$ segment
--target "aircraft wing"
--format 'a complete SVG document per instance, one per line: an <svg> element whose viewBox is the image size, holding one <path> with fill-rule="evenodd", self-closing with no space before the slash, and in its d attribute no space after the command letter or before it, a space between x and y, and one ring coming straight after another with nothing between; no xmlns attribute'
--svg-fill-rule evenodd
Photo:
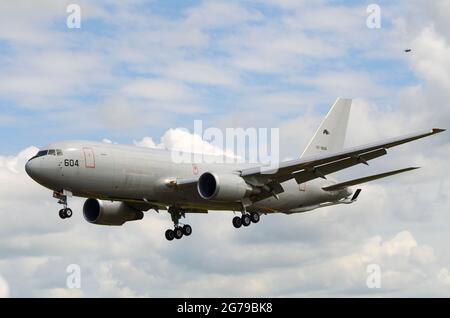
<svg viewBox="0 0 450 318"><path fill-rule="evenodd" d="M278 165L278 169L270 171L268 166L262 166L245 169L239 171L242 177L249 183L256 186L263 186L269 184L280 183L288 180L294 178L299 184L319 177L326 178L326 175L333 172L339 171L360 163L367 164L368 161L381 156L387 153L386 149L390 148L419 139L445 131L445 129L434 128L432 130L409 134L399 137L347 149L334 153L330 153L306 157L294 160L283 162Z"/></svg>

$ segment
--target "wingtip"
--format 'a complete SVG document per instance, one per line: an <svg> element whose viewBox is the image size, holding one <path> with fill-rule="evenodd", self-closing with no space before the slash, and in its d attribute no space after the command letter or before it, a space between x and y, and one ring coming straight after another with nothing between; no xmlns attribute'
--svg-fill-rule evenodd
<svg viewBox="0 0 450 318"><path fill-rule="evenodd" d="M416 170L421 168L422 167L417 167L417 166L415 167L410 167L402 169L401 169L398 171L405 172Z"/></svg>
<svg viewBox="0 0 450 318"><path fill-rule="evenodd" d="M446 131L446 129L437 128L433 128L432 131L434 133L440 133Z"/></svg>

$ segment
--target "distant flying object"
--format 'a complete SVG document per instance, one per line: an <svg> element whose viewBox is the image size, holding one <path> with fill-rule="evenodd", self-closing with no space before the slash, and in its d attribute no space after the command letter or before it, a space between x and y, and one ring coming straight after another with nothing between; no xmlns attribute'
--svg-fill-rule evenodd
<svg viewBox="0 0 450 318"><path fill-rule="evenodd" d="M268 174L264 166L252 164L176 163L171 160L171 153L166 150L84 141L70 141L53 143L39 152L26 163L26 171L30 177L40 184L54 191L53 195L63 207L58 214L63 219L72 217L72 211L68 206L67 197L76 196L87 198L83 207L84 218L90 223L102 225L122 225L126 222L142 219L146 210L166 210L171 216L175 228L166 230L165 235L168 240L179 239L192 233L191 225L180 223L180 219L190 213L206 213L213 210L235 211L241 214L232 219L233 226L237 228L259 222L261 215L273 213L295 214L333 205L355 203L362 189L353 192L349 187L415 169L410 167L338 183L327 175L360 164L367 164L370 160L386 155L389 148L442 132L444 129L434 129L351 148L343 148L352 100L338 98L299 159L281 162L275 174Z"/></svg>
<svg viewBox="0 0 450 318"><path fill-rule="evenodd" d="M408 53L412 51L412 49L406 49L404 50L406 54L407 53Z"/></svg>

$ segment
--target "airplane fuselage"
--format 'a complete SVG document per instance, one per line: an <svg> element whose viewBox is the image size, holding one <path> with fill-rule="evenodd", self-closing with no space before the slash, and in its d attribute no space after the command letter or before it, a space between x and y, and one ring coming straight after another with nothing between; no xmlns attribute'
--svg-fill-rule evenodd
<svg viewBox="0 0 450 318"><path fill-rule="evenodd" d="M43 155L32 158L27 164L26 169L28 174L36 181L42 185L56 192L69 191L75 196L116 201L133 201L146 203L161 207L172 206L210 210L232 210L239 211L243 208L241 202L216 202L203 199L195 187L182 191L177 191L176 187L171 186L171 181L181 178L195 178L206 172L230 173L253 166L249 164L205 163L180 163L173 160L172 153L166 150L84 141L70 141L51 144L44 150L55 150ZM326 191L321 188L335 183L330 180L317 179L299 185L292 179L281 184L285 192L279 194L278 198L270 197L252 204L248 209L265 213L278 212L287 213L302 212L319 207L323 204L331 204L351 195L351 191L347 189L336 191Z"/></svg>

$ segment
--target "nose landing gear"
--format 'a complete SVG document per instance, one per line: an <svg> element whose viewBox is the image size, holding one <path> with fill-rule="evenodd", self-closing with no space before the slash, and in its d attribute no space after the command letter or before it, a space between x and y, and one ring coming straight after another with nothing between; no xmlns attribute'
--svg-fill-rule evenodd
<svg viewBox="0 0 450 318"><path fill-rule="evenodd" d="M59 211L59 215L61 219L69 218L71 217L73 213L71 209L69 208L65 208L60 210Z"/></svg>
<svg viewBox="0 0 450 318"><path fill-rule="evenodd" d="M170 207L168 211L171 215L172 220L174 224L174 230L170 229L166 230L165 235L166 239L170 241L174 239L180 239L184 236L190 236L192 233L192 229L190 225L186 224L185 223L182 227L179 223L180 218L185 216L184 212L183 212L180 208Z"/></svg>
<svg viewBox="0 0 450 318"><path fill-rule="evenodd" d="M67 195L63 193L57 192L56 191L53 193L53 197L58 199L58 204L59 204L63 205L63 209L59 210L59 217L62 219L64 219L72 217L73 213L71 209L69 208L68 207L67 199Z"/></svg>

